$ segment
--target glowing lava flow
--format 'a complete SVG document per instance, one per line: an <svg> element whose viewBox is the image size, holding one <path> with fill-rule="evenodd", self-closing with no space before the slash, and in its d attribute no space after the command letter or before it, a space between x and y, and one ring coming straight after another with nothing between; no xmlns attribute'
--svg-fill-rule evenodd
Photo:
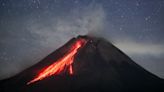
<svg viewBox="0 0 164 92"><path fill-rule="evenodd" d="M68 66L69 74L72 75L73 73L72 64L74 60L74 57L77 52L79 48L86 44L87 41L85 39L79 38L72 46L70 50L71 51L65 54L67 55L65 55L61 58L52 64L50 65L46 68L40 73L32 80L27 83L27 84L31 84L32 83L43 79L52 75L58 74L64 70L66 66L67 68Z"/></svg>

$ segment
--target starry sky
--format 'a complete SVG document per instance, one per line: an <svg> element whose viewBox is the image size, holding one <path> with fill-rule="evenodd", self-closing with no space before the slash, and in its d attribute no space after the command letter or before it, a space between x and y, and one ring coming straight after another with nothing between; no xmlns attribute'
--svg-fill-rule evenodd
<svg viewBox="0 0 164 92"><path fill-rule="evenodd" d="M162 78L164 78L164 39L164 0L0 0L0 79L8 78L31 66L68 41L70 39L79 35L84 35L88 34L91 35L105 38L110 41L133 59L137 63L149 71L153 73Z"/></svg>

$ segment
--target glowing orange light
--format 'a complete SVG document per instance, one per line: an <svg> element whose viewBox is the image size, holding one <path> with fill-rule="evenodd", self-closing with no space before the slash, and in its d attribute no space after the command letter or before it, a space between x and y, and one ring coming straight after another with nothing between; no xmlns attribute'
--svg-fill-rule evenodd
<svg viewBox="0 0 164 92"><path fill-rule="evenodd" d="M69 72L69 74L72 75L73 73L72 64L74 60L74 57L77 52L79 48L86 44L86 40L81 38L79 39L74 43L70 49L70 51L61 58L57 60L57 61L50 65L46 68L40 73L32 80L27 83L27 84L31 84L32 83L43 79L52 75L54 75L58 74L64 70L66 66L67 68L68 66Z"/></svg>

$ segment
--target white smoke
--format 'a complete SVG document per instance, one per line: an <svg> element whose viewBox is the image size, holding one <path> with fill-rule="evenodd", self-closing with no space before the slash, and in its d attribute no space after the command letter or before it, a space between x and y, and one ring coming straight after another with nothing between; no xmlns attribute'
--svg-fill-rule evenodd
<svg viewBox="0 0 164 92"><path fill-rule="evenodd" d="M138 55L136 54L141 55L158 55L156 56L163 55L164 53L164 45L160 44L156 44L144 43L139 43L138 41L138 43L134 41L128 41L126 42L119 42L115 43L116 46L125 52L132 55Z"/></svg>

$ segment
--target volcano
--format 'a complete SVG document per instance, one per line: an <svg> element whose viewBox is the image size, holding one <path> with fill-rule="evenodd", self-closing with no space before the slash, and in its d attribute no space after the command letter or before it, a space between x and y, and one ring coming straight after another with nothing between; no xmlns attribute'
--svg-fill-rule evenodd
<svg viewBox="0 0 164 92"><path fill-rule="evenodd" d="M125 54L116 47L111 43L102 38L99 38L87 36L77 36L79 37L73 38L64 45L46 57L38 63L32 66L18 74L8 79L2 80L0 82L0 92L12 92L10 91L19 92L126 92L130 91L135 92L164 92L164 84L163 80L149 72L137 64Z"/></svg>

